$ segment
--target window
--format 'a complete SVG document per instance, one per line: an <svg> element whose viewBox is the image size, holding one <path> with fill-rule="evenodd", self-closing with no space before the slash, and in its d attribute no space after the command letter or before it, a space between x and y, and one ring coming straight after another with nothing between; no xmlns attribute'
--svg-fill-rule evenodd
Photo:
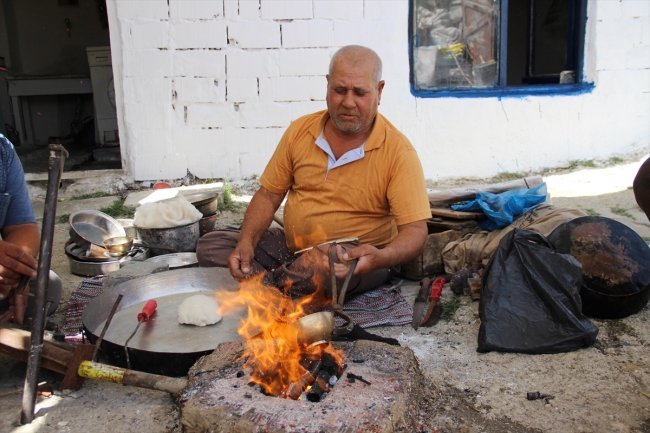
<svg viewBox="0 0 650 433"><path fill-rule="evenodd" d="M520 93L579 92L590 86L582 85L582 61L583 55L586 0L411 0L410 17L410 36L411 86L415 96L447 96L454 95L488 96L509 92Z"/></svg>

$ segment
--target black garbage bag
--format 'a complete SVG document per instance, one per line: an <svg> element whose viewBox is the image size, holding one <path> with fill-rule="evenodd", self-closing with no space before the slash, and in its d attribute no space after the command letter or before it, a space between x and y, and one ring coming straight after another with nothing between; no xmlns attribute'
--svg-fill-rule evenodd
<svg viewBox="0 0 650 433"><path fill-rule="evenodd" d="M593 345L599 330L581 312L582 307L579 292L582 282L582 266L573 256L557 253L550 242L539 233L522 229L514 229L503 238L484 271L479 308L481 322L478 339L478 352L496 351L530 353L535 354L568 352Z"/></svg>

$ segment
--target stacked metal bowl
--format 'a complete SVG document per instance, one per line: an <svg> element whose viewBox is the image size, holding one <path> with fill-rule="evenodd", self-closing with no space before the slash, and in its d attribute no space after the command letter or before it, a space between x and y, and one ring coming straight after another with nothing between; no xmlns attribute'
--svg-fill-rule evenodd
<svg viewBox="0 0 650 433"><path fill-rule="evenodd" d="M200 237L214 229L219 212L217 208L219 194L215 192L202 192L200 193L189 194L184 196L187 200L201 212L203 216L199 222Z"/></svg>

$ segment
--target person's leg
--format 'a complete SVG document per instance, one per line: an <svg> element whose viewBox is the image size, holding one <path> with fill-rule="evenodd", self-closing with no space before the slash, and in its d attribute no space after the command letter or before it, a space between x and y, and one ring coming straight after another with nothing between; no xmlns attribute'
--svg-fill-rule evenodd
<svg viewBox="0 0 650 433"><path fill-rule="evenodd" d="M650 220L650 158L648 158L641 166L633 182L633 189L636 201L639 206L645 213L648 219Z"/></svg>
<svg viewBox="0 0 650 433"><path fill-rule="evenodd" d="M239 231L222 230L211 232L200 238L196 251L198 262L201 267L228 267L228 258L237 245L241 235ZM278 228L273 228L266 231L261 237L255 250L255 258L251 265L253 270L253 276L262 272L275 270L285 262L293 260L293 256L286 246L286 241L283 230Z"/></svg>

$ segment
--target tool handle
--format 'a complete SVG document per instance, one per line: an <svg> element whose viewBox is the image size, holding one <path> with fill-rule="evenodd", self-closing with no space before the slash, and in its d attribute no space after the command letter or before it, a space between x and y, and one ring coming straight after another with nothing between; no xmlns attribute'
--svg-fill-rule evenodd
<svg viewBox="0 0 650 433"><path fill-rule="evenodd" d="M429 297L429 301L435 300L439 302L441 294L445 283L445 279L441 277L437 279L432 283L432 287L431 294Z"/></svg>
<svg viewBox="0 0 650 433"><path fill-rule="evenodd" d="M150 317L155 311L157 307L157 302L153 299L152 299L148 301L147 302L140 313L138 314L137 318L139 322L141 321L146 322L148 321Z"/></svg>

